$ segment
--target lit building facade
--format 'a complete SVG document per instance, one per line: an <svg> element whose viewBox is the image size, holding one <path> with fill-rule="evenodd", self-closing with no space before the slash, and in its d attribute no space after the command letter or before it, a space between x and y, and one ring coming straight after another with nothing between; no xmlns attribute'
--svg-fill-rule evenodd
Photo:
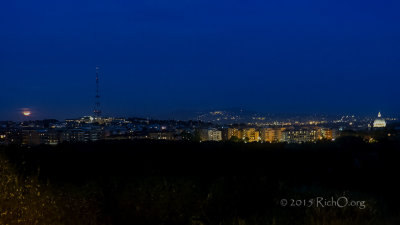
<svg viewBox="0 0 400 225"><path fill-rule="evenodd" d="M321 134L320 138L325 138L323 139L331 140L335 138L332 129L322 128L321 130Z"/></svg>
<svg viewBox="0 0 400 225"><path fill-rule="evenodd" d="M218 130L214 129L201 129L200 132L200 140L203 141L221 141L222 139L222 132Z"/></svg>
<svg viewBox="0 0 400 225"><path fill-rule="evenodd" d="M272 143L273 142L281 142L282 140L282 133L284 130L284 128L262 128L260 133L260 137L261 141L266 142Z"/></svg>
<svg viewBox="0 0 400 225"><path fill-rule="evenodd" d="M291 143L299 143L314 142L320 139L322 139L321 138L319 130L315 129L301 129L297 130L289 129L291 130L287 130L283 131L282 138L284 142Z"/></svg>
<svg viewBox="0 0 400 225"><path fill-rule="evenodd" d="M240 134L239 129L235 128L226 128L222 130L222 139L225 140L231 140L232 137L236 137L239 138Z"/></svg>
<svg viewBox="0 0 400 225"><path fill-rule="evenodd" d="M242 132L241 139L247 140L248 142L252 142L259 141L260 139L259 131L258 131L254 128L246 128L248 129L243 129Z"/></svg>

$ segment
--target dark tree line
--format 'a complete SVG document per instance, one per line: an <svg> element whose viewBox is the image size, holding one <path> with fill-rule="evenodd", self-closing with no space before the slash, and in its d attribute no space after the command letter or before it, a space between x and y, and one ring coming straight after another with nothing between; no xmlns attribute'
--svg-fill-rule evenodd
<svg viewBox="0 0 400 225"><path fill-rule="evenodd" d="M350 218L353 224L383 224L397 221L400 213L397 176L399 169L400 142L395 140L385 140L375 143L367 143L357 137L342 137L333 142L324 141L314 144L276 144L221 142L161 141L147 140L121 141L103 141L92 143L61 144L57 146L48 146L44 145L30 148L15 146L2 147L1 155L9 160L21 176L36 176L40 182L64 193L76 193L80 196L88 196L93 202L97 202L98 220L108 224L252 224L323 224L322 218L330 218L340 222L330 224L345 224L341 218ZM319 196L334 196L346 193L354 198L363 199L370 203L368 210L350 209L282 208L278 203L280 198L305 198Z"/></svg>

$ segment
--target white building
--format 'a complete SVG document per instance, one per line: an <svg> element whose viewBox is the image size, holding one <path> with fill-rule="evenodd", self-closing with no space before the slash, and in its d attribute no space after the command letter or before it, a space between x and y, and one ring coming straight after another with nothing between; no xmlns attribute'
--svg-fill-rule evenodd
<svg viewBox="0 0 400 225"><path fill-rule="evenodd" d="M202 141L221 141L222 139L222 132L218 130L214 129L202 129L200 132L200 137Z"/></svg>

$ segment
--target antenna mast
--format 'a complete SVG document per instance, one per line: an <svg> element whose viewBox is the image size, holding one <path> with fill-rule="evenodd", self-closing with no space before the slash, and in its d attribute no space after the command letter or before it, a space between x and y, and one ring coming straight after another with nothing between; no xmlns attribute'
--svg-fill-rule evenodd
<svg viewBox="0 0 400 225"><path fill-rule="evenodd" d="M97 118L101 117L100 103L99 86L99 73L100 67L98 66L96 66L96 88L95 103L94 114L95 118Z"/></svg>

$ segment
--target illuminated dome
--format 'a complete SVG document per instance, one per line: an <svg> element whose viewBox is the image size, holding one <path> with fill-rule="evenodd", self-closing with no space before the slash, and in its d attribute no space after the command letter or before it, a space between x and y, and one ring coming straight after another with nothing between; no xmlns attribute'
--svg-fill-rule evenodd
<svg viewBox="0 0 400 225"><path fill-rule="evenodd" d="M386 123L384 119L382 117L381 119L381 114L379 111L378 116L377 120L376 118L373 124L373 127L376 128L386 127Z"/></svg>

